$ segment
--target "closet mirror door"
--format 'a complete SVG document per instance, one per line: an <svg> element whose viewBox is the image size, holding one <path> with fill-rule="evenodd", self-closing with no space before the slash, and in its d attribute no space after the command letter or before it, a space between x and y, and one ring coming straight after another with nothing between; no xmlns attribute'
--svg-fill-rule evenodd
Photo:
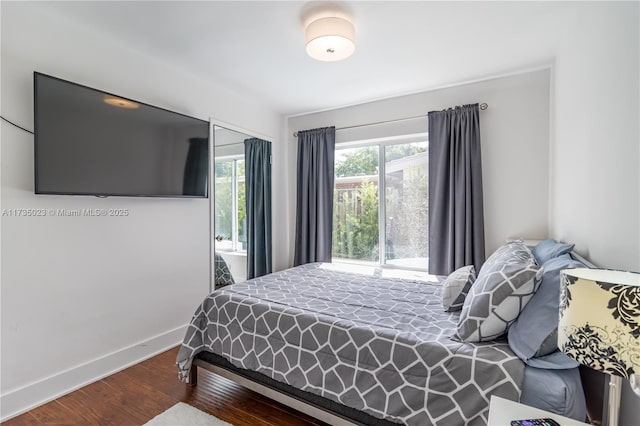
<svg viewBox="0 0 640 426"><path fill-rule="evenodd" d="M266 144L270 152L270 144L250 135L214 125L214 167L213 171L214 183L213 226L214 284L216 289L230 284L242 282L249 278L265 274L264 268L255 268L256 261L264 263L266 258L270 263L271 255L270 230L269 226L269 243L265 244L262 237L264 229L260 228L260 218L264 216L267 206L269 222L271 217L270 200L270 164L265 166L255 160L255 147ZM245 153L250 153L249 169L247 171ZM263 177L269 175L268 187L266 187ZM253 211L247 212L248 205ZM272 272L269 264L268 272Z"/></svg>

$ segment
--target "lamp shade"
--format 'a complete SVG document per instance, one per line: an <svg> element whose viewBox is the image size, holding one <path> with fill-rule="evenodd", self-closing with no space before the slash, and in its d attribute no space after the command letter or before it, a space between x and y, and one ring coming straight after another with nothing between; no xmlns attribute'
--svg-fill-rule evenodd
<svg viewBox="0 0 640 426"><path fill-rule="evenodd" d="M347 19L336 17L326 17L315 20L307 26L305 31L306 51L312 58L323 61L336 61L344 59L350 56L355 51L355 30L353 24Z"/></svg>
<svg viewBox="0 0 640 426"><path fill-rule="evenodd" d="M605 373L626 378L640 373L640 273L600 269L579 268L561 271L561 289L558 334L558 346L563 352L583 365Z"/></svg>

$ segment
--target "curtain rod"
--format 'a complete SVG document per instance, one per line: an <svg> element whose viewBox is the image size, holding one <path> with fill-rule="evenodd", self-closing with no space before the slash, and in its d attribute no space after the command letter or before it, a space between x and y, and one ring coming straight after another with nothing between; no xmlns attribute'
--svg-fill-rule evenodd
<svg viewBox="0 0 640 426"><path fill-rule="evenodd" d="M426 115L421 115L417 116L409 117L383 121L375 122L371 123L355 125L342 127L340 128L336 128L336 131L341 130L377 125L404 121L417 119L426 117ZM489 107L487 103L482 103L478 106L480 110L485 110ZM294 138L298 136L298 131L293 133Z"/></svg>

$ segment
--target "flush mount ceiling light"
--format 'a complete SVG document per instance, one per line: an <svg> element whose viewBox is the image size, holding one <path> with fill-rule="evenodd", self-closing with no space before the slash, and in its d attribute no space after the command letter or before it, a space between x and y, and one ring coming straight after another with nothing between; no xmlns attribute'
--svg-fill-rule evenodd
<svg viewBox="0 0 640 426"><path fill-rule="evenodd" d="M307 53L313 58L322 61L338 61L348 57L355 51L355 32L354 25L348 19L337 17L324 17L309 23L305 30L306 48Z"/></svg>
<svg viewBox="0 0 640 426"><path fill-rule="evenodd" d="M139 104L135 102L117 97L109 95L104 95L104 102L109 105L129 109L135 109L139 107Z"/></svg>

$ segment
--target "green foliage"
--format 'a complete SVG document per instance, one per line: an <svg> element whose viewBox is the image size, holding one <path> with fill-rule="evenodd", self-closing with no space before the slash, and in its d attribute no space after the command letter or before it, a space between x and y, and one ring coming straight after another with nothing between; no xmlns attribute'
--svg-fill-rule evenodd
<svg viewBox="0 0 640 426"><path fill-rule="evenodd" d="M378 152L377 147L366 147L349 153L345 155L344 159L337 164L335 170L335 176L338 177L372 175L377 174L378 162Z"/></svg>
<svg viewBox="0 0 640 426"><path fill-rule="evenodd" d="M227 239L231 239L232 229L232 186L231 181L233 161L215 162L215 186L214 190L215 194L215 237L220 235Z"/></svg>
<svg viewBox="0 0 640 426"><path fill-rule="evenodd" d="M232 180L234 163L236 163L236 174L238 178L244 176L244 167L245 161L219 161L215 163L215 236L221 235L226 239L232 239L233 221L238 220L238 234L239 242L246 242L245 222L246 214L246 186L244 181L238 180L237 185L237 201L238 217L234 219L232 207L233 207L232 201L233 191Z"/></svg>
<svg viewBox="0 0 640 426"><path fill-rule="evenodd" d="M378 243L378 234L379 230L378 223L378 192L376 183L364 181L358 189L334 191L334 214L333 257L364 260L374 260L378 258L378 254L375 249Z"/></svg>
<svg viewBox="0 0 640 426"><path fill-rule="evenodd" d="M407 167L395 180L388 174L386 193L386 258L428 257L428 176L426 167ZM379 258L378 248L379 240L379 200L377 183L364 180L359 187L335 189L334 195L333 256L339 258L375 261ZM336 165L336 178L378 174L378 146L371 146L352 150L343 155ZM384 147L384 156L386 163L428 151L426 144L405 143Z"/></svg>
<svg viewBox="0 0 640 426"><path fill-rule="evenodd" d="M232 173L233 161L216 161L214 170L215 172L215 178L230 177Z"/></svg>
<svg viewBox="0 0 640 426"><path fill-rule="evenodd" d="M371 146L355 150L344 155L344 158L336 164L335 171L336 177L372 175L377 174L378 168L378 146ZM426 146L411 143L405 144L390 145L385 147L385 161L388 162L401 158L407 157L429 150Z"/></svg>
<svg viewBox="0 0 640 426"><path fill-rule="evenodd" d="M238 238L239 242L243 243L247 242L245 226L246 210L246 187L245 182L238 182L238 194L237 192L238 200Z"/></svg>

